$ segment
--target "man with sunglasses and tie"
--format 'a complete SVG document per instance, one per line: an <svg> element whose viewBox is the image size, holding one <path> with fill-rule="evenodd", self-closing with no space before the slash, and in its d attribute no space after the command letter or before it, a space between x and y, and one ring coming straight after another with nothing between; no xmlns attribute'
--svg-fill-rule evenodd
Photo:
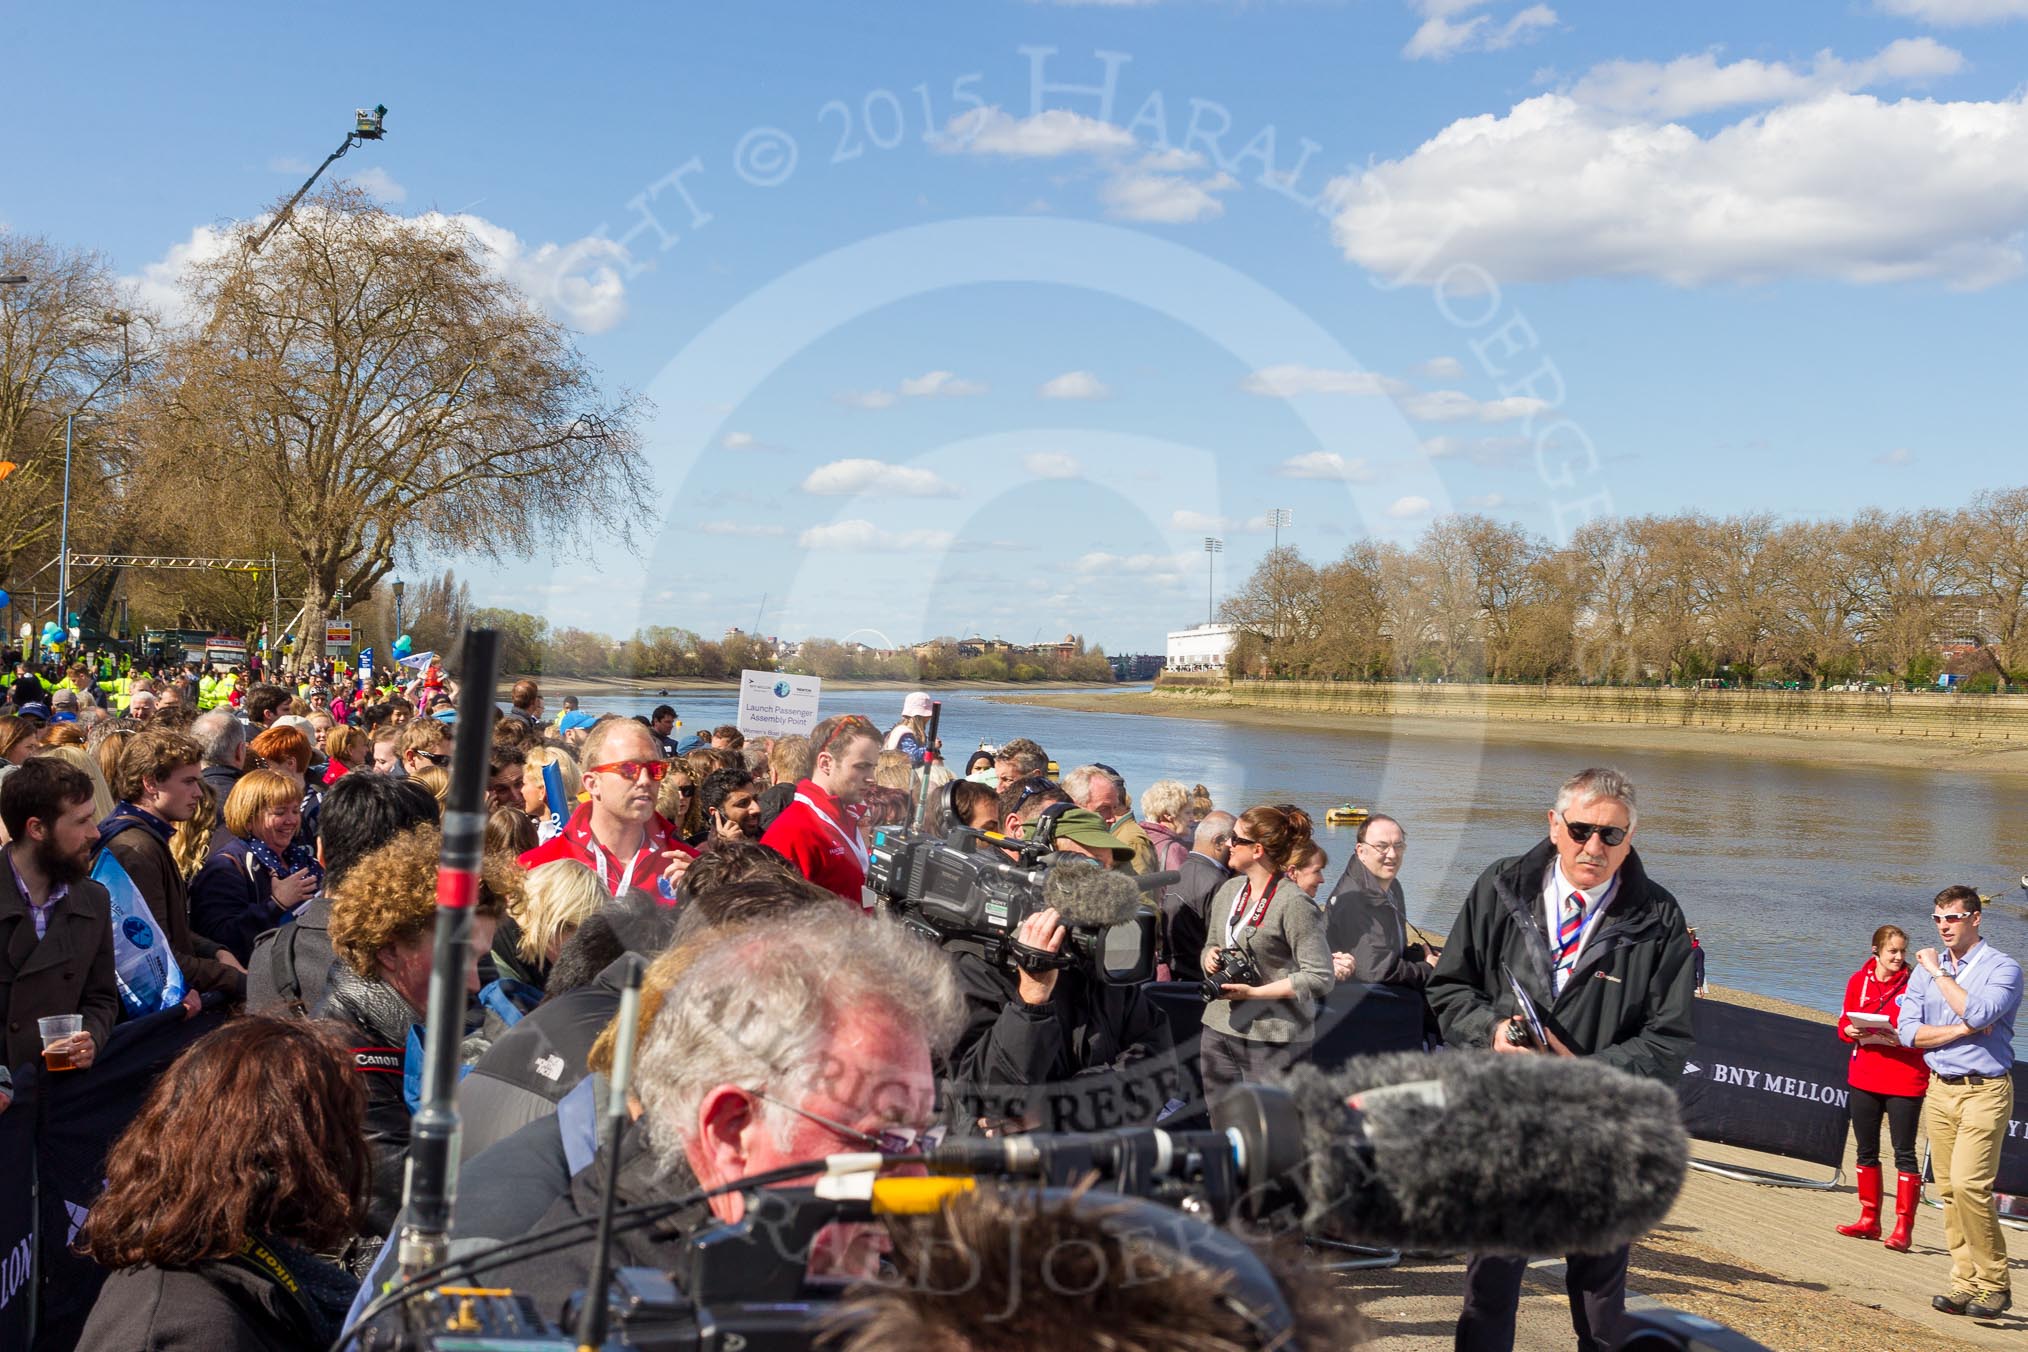
<svg viewBox="0 0 2028 1352"><path fill-rule="evenodd" d="M647 726L628 718L610 717L593 726L583 745L583 787L589 801L579 804L559 833L519 858L527 870L558 860L574 860L592 868L611 895L618 897L632 890L655 892L670 899L696 852L683 842L675 827L654 809L668 766Z"/></svg>
<svg viewBox="0 0 2028 1352"><path fill-rule="evenodd" d="M1691 945L1682 911L1671 894L1648 877L1632 842L1638 816L1633 783L1614 769L1583 770L1562 785L1548 817L1549 837L1523 855L1499 861L1482 873L1459 915L1426 990L1448 1046L1461 1050L1489 1047L1493 1054L1591 1056L1622 1070L1674 1085L1694 1043ZM1528 1259L1478 1254L1470 1263L1454 1345L1462 1352L1506 1351L1514 1345L1516 1311ZM1566 1254L1566 1285L1578 1346L1585 1352L1601 1352L1613 1345L1624 1310L1627 1246L1603 1255ZM1548 1046L1538 1046L1520 1007L1517 984L1538 1016ZM1488 1141L1492 1151L1554 1149L1553 1141Z"/></svg>
<svg viewBox="0 0 2028 1352"><path fill-rule="evenodd" d="M1940 892L1933 903L1933 924L1943 947L1921 949L1897 1016L1896 1034L1902 1045L1922 1051L1931 1073L1922 1112L1952 1264L1950 1291L1932 1298L1934 1308L1948 1314L1994 1319L2011 1306L2008 1255L1993 1199L2003 1143L2009 1131L2013 1105L2012 1041L2023 988L2022 966L1981 938L1982 900L1974 888L1953 885Z"/></svg>

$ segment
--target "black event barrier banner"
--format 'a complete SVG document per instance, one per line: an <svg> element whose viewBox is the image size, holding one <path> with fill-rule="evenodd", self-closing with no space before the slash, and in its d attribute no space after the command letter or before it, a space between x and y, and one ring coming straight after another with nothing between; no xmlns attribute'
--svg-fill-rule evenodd
<svg viewBox="0 0 2028 1352"><path fill-rule="evenodd" d="M16 1097L0 1118L0 1159L9 1165L0 1180L0 1334L0 1349L66 1352L74 1346L106 1274L97 1265L69 1250L80 1223L103 1185L106 1151L137 1113L157 1076L194 1040L224 1023L224 1014L209 1009L187 1020L179 1009L120 1024L89 1070L50 1074L36 1062L13 1070ZM36 1263L34 1182L40 1180L40 1264ZM33 1340L30 1336L31 1275L40 1301ZM35 1176L16 1163L34 1160Z"/></svg>
<svg viewBox="0 0 2028 1352"><path fill-rule="evenodd" d="M1315 1038L1307 1059L1324 1068L1338 1067L1356 1055L1422 1049L1425 1005L1420 990L1346 981L1335 986L1317 1020ZM1169 1022L1186 1085L1202 1086L1198 1046L1204 1002L1197 982L1152 983L1145 989ZM1194 1096L1190 1110L1163 1125L1184 1130L1203 1117L1201 1091Z"/></svg>
<svg viewBox="0 0 2028 1352"><path fill-rule="evenodd" d="M1685 1128L1695 1138L1835 1167L1843 1161L1849 1126L1847 1074L1850 1049L1828 1024L1701 999L1694 1008L1696 1045L1677 1088ZM2010 1194L2028 1193L2028 1067L2014 1067L2014 1115L2004 1141L1996 1190Z"/></svg>

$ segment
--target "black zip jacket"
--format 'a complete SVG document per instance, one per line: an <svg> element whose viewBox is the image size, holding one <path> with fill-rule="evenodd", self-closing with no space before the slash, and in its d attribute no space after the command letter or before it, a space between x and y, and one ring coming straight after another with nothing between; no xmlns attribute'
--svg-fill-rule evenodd
<svg viewBox="0 0 2028 1352"><path fill-rule="evenodd" d="M341 959L334 959L328 969L326 994L315 1015L344 1024L350 1035L348 1048L355 1072L365 1077L367 1091L366 1134L372 1161L372 1179L364 1231L367 1236L387 1236L401 1206L406 1155L411 1138L411 1115L404 1096L404 1062L409 1029L422 1021L416 1011L391 985L360 977Z"/></svg>
<svg viewBox="0 0 2028 1352"><path fill-rule="evenodd" d="M995 1125L1025 1120L1042 1131L1093 1131L1152 1124L1169 1099L1183 1097L1168 1020L1139 986L1108 986L1076 968L1061 971L1049 1002L1034 1007L1020 1001L1014 971L968 951L952 953L967 1009L967 1023L943 1070L942 1098L951 1129L958 1135L976 1134L980 1117Z"/></svg>
<svg viewBox="0 0 2028 1352"><path fill-rule="evenodd" d="M1517 977L1545 1023L1575 1054L1592 1056L1621 1070L1674 1084L1694 1043L1691 944L1681 910L1670 892L1648 879L1638 853L1631 850L1619 873L1619 888L1593 930L1561 995L1553 995L1553 952L1542 908L1543 883L1556 851L1547 838L1524 855L1496 862L1480 876L1454 925L1426 993L1448 1044L1461 1048L1488 1048L1496 1027L1518 1011L1502 963Z"/></svg>

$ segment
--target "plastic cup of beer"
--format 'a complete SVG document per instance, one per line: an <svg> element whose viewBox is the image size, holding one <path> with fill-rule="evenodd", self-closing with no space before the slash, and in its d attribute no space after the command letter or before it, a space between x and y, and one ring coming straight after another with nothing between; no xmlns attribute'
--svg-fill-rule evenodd
<svg viewBox="0 0 2028 1352"><path fill-rule="evenodd" d="M82 1015L69 1014L38 1018L38 1029L41 1037L46 1068L51 1071L62 1071L76 1068L71 1052L52 1050L53 1046L82 1032Z"/></svg>

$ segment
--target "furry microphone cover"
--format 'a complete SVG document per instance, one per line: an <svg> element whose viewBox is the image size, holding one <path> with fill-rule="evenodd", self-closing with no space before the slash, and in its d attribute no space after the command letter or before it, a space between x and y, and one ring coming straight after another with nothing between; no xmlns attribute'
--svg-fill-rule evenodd
<svg viewBox="0 0 2028 1352"><path fill-rule="evenodd" d="M1293 1182L1306 1201L1306 1220L1346 1239L1392 1246L1530 1255L1609 1252L1649 1229L1666 1215L1686 1175L1689 1146L1674 1094L1666 1086L1584 1059L1447 1052L1364 1056L1331 1073L1300 1066L1281 1080L1303 1114L1305 1155ZM1358 1155L1345 1099L1365 1091L1429 1080L1442 1084L1447 1102L1441 1109L1411 1096L1384 1096L1364 1111L1371 1166Z"/></svg>

